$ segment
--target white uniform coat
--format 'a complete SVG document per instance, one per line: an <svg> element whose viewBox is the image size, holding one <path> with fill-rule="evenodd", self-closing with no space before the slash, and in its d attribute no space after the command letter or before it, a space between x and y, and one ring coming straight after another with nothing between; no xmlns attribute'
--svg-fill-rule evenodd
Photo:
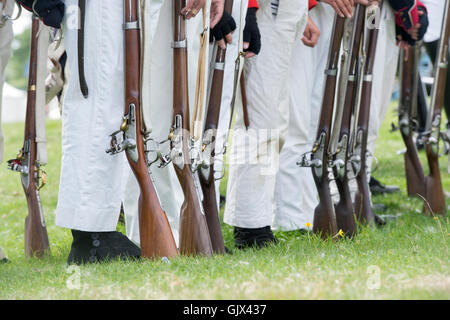
<svg viewBox="0 0 450 320"><path fill-rule="evenodd" d="M432 42L438 40L441 36L443 20L445 1L443 0L420 0L426 6L428 13L429 21L429 25L426 33L424 37L424 41L428 43L428 42Z"/></svg>
<svg viewBox="0 0 450 320"><path fill-rule="evenodd" d="M227 190L227 197L224 220L227 224L247 228L258 228L271 225L273 221L274 205L275 178L278 170L278 156L286 134L289 118L289 95L288 84L294 44L300 40L307 21L308 5L307 1L301 0L280 0L277 17L273 16L269 0L259 1L260 9L256 12L261 35L262 49L258 56L248 60L245 65L248 107L251 127L246 132L241 112L237 112L232 145L228 156L229 166L229 174Z"/></svg>
<svg viewBox="0 0 450 320"><path fill-rule="evenodd" d="M322 104L325 81L325 72L331 39L335 11L328 4L320 3L310 11L310 16L321 32L318 44L313 48L307 47L300 40L295 43L293 56L290 69L289 127L287 137L280 155L280 169L277 175L275 191L276 210L275 214L274 227L286 231L300 229L306 229L305 223L313 223L314 210L318 203L318 195L311 168L300 168L296 164L302 154L311 151L317 134L317 127Z"/></svg>
<svg viewBox="0 0 450 320"><path fill-rule="evenodd" d="M3 88L5 78L5 74L6 66L8 62L11 52L11 45L13 38L13 32L12 25L11 21L7 21L3 27L0 27L0 163L2 162L4 155L4 138L1 123ZM13 11L14 5L14 1L10 0L6 0L5 14L11 15ZM1 10L0 14L2 14Z"/></svg>

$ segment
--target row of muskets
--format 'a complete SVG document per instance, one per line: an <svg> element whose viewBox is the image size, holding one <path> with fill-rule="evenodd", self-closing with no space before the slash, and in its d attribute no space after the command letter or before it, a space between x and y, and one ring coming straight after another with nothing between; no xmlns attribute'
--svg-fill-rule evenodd
<svg viewBox="0 0 450 320"><path fill-rule="evenodd" d="M304 167L311 167L320 198L314 214L313 231L324 237L335 236L340 229L348 236L353 236L357 231L357 224L373 225L375 221L368 181L369 155L367 145L374 65L379 29L375 22L383 5L382 1L377 7L366 7L357 4L356 12L350 21L336 16L326 72L326 82L316 141L311 152L303 155L297 165ZM423 212L428 215L445 214L446 207L439 167L439 145L442 107L444 102L448 47L450 34L450 1L446 0L444 18L438 56L435 65L435 77L426 131L423 135L429 167L429 175L425 176L413 138L417 114L418 78L418 63L420 56L420 43L401 53L400 75L401 81L401 94L399 110L399 127L406 146L405 161L408 196L418 196L424 200ZM330 180L335 180L339 195L339 201L334 205L330 191ZM355 178L358 186L353 202L350 191L349 180Z"/></svg>
<svg viewBox="0 0 450 320"><path fill-rule="evenodd" d="M198 255L208 256L226 253L219 218L219 211L216 200L214 168L215 144L221 104L226 50L215 47L216 58L205 126L205 137L201 145L203 161L193 161L194 139L189 129L190 119L188 89L188 59L185 16L180 12L186 5L186 0L173 0L173 16L174 30L172 47L173 51L173 122L168 139L163 142L156 142L150 136L143 120L141 101L141 53L140 0L124 0L124 39L125 92L124 115L120 129L112 134L110 147L106 152L113 155L124 151L129 164L138 182L140 190L139 211L140 240L142 256L147 258L174 257L180 254L191 256ZM47 178L36 156L36 115L37 47L39 28L39 17L32 15L31 47L24 144L16 159L8 161L9 169L20 172L22 185L28 202L28 213L25 224L25 252L27 257L41 257L50 252L49 241L39 193ZM161 168L172 162L184 194L184 199L180 214L180 231L179 248L177 248L166 214L162 207L151 174L150 165L157 162ZM164 156L159 150L159 145L167 141L170 145L170 153ZM88 90L86 82L79 80L83 95L87 98ZM231 12L234 0L225 0L225 10ZM150 160L149 153L158 150L156 160ZM236 79L238 73L241 55L236 60ZM84 12L85 0L80 0L80 7ZM83 30L79 30L79 38L83 36ZM80 65L80 74L84 73ZM83 48L79 48L83 56Z"/></svg>
<svg viewBox="0 0 450 320"><path fill-rule="evenodd" d="M140 186L139 209L140 240L142 256L146 258L174 257L180 254L191 256L198 255L208 256L225 253L216 197L214 168L215 146L222 96L226 50L215 46L215 67L213 71L202 145L205 161L193 161L194 140L189 129L188 77L185 17L180 13L187 0L173 0L173 123L169 137L170 153L165 156L158 152L157 161L149 159L151 139L144 123L141 106L141 51L140 8L139 0L124 0L125 68L125 92L124 115L120 129L111 135L111 145L107 152L113 155L123 151ZM374 61L379 30L373 23L382 4L377 8L358 5L354 17L350 20L336 16L326 73L326 83L316 142L311 152L301 158L298 165L311 167L320 198L319 204L315 210L313 231L325 237L333 236L340 230L350 237L357 232L357 222L373 225L374 219L367 177L367 142ZM402 92L400 104L400 129L406 144L405 163L409 195L419 195L425 200L424 211L429 214L444 214L445 202L438 164L441 114L446 76L448 41L450 34L450 0L446 2L443 29L436 68L436 74L425 141L430 175L425 177L412 138L416 94L418 50L415 46L407 56L402 56ZM9 168L20 173L28 205L28 213L25 223L25 252L28 257L40 257L49 251L49 242L39 192L47 177L36 157L36 122L37 40L40 20L34 15L32 21L30 62L24 144L17 158L8 162ZM180 230L179 249L176 245L167 217L161 205L151 176L150 165L156 162L162 167L172 162L184 194L180 215ZM340 197L338 204L333 203L330 191L330 182L334 177ZM357 180L358 190L353 203L348 183L354 176ZM238 77L241 55L236 60L234 91L239 81L243 90L243 78ZM231 12L234 0L225 0L225 10Z"/></svg>

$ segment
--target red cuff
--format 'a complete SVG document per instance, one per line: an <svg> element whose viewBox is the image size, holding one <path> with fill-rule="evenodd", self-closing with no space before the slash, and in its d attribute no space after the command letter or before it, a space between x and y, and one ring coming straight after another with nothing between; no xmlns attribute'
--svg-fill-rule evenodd
<svg viewBox="0 0 450 320"><path fill-rule="evenodd" d="M400 9L395 13L396 23L397 25L401 27L405 30L407 31L408 30L419 23L419 12L418 8L420 7L424 9L426 13L428 11L427 10L424 4L417 0L409 7L404 7Z"/></svg>
<svg viewBox="0 0 450 320"><path fill-rule="evenodd" d="M248 8L259 8L257 1L258 0L249 0L248 4Z"/></svg>
<svg viewBox="0 0 450 320"><path fill-rule="evenodd" d="M310 10L316 6L317 4L317 0L308 0L309 2L309 10Z"/></svg>

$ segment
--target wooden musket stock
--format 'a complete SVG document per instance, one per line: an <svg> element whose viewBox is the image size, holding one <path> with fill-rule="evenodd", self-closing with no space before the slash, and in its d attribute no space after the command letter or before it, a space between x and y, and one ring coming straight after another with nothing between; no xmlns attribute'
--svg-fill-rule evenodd
<svg viewBox="0 0 450 320"><path fill-rule="evenodd" d="M141 51L139 19L139 0L124 0L125 20L124 28L125 38L125 110L124 121L121 128L126 137L135 138L136 147L126 149L126 154L128 161L140 187L139 208L139 218L141 253L143 257L149 258L168 257L175 257L178 253L175 242L166 214L162 209L148 169L143 134L141 108L141 94L140 73L141 67L140 63L141 59L140 55Z"/></svg>
<svg viewBox="0 0 450 320"><path fill-rule="evenodd" d="M446 206L445 197L442 184L439 166L439 146L441 118L445 95L446 78L448 65L448 51L450 32L450 0L447 0L444 11L444 16L442 33L438 53L435 64L435 80L433 88L431 106L426 130L427 134L425 138L427 156L429 168L429 174L425 179L425 196L424 213L429 215L438 214L445 214L446 210Z"/></svg>
<svg viewBox="0 0 450 320"><path fill-rule="evenodd" d="M221 105L223 85L226 50L217 46L217 50L210 93L208 108L205 125L205 135L208 139L209 146L208 150L210 158L210 163L208 167L200 170L199 176L204 197L202 202L207 222L212 245L214 253L222 254L225 253L225 246L219 218L219 209L217 205L217 197L215 184L214 169L215 145ZM225 0L225 11L231 12L233 5L233 0Z"/></svg>
<svg viewBox="0 0 450 320"><path fill-rule="evenodd" d="M173 0L174 28L173 58L174 62L173 68L174 72L173 85L173 126L171 134L171 149L178 153L178 161L173 160L175 170L183 191L184 199L180 214L180 253L187 255L202 255L209 256L213 254L213 249L206 218L204 214L202 204L196 186L191 166L191 160L189 154L191 140L189 129L188 83L187 49L186 42L185 17L180 13L182 9L186 4L186 0Z"/></svg>
<svg viewBox="0 0 450 320"><path fill-rule="evenodd" d="M336 90L337 82L337 73L340 49L344 31L345 19L337 16L336 15L333 35L329 55L326 76L325 90L321 110L317 138L312 151L312 169L313 175L320 199L319 203L314 212L313 232L318 233L324 238L336 235L337 231L335 214L329 186L328 169L329 160L328 154Z"/></svg>
<svg viewBox="0 0 450 320"><path fill-rule="evenodd" d="M21 181L27 201L28 209L28 214L25 221L25 253L27 257L41 257L50 250L48 236L42 207L39 193L40 185L40 179L44 180L41 174L46 175L40 168L40 164L37 160L36 127L36 100L38 37L39 29L39 18L33 14L32 20L31 41L29 72L27 96L27 104L25 124L24 145L17 158L8 162L9 168L13 170L21 172Z"/></svg>
<svg viewBox="0 0 450 320"><path fill-rule="evenodd" d="M417 91L413 88L417 88L419 83L418 74L418 60L420 56L419 46L415 47L411 47L408 51L407 56L403 51L401 54L400 68L401 86L401 90L399 110L399 127L401 134L406 146L406 152L404 156L407 187L408 196L415 196L419 195L424 196L425 192L425 177L424 173L413 138L412 114L413 108L417 108Z"/></svg>
<svg viewBox="0 0 450 320"><path fill-rule="evenodd" d="M371 101L372 90L373 70L379 30L378 26L370 29L369 28L366 55L366 61L363 76L363 82L361 90L361 101L356 132L356 144L359 145L360 169L356 177L358 188L355 197L355 210L358 221L362 223L373 224L375 218L371 202L367 171L368 164L367 163L367 143ZM378 10L382 11L382 3L380 3Z"/></svg>
<svg viewBox="0 0 450 320"><path fill-rule="evenodd" d="M344 107L341 125L339 135L339 140L338 151L334 159L336 162L338 156L343 157L343 167L339 169L336 165L334 168L334 174L336 178L336 183L340 197L339 202L335 205L335 209L337 228L342 230L346 235L351 236L355 234L357 230L352 199L349 184L348 171L350 147L350 135L352 115L356 101L357 84L359 55L362 40L362 36L364 29L365 7L361 5L358 5L353 23L352 41L350 45L349 73L342 76L347 77L347 86L345 89ZM338 154L342 151L342 155Z"/></svg>

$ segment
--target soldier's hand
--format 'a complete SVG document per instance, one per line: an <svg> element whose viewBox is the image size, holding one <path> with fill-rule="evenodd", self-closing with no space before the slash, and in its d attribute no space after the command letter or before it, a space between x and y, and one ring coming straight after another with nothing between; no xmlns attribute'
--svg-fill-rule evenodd
<svg viewBox="0 0 450 320"><path fill-rule="evenodd" d="M181 14L183 14L184 15L186 19L190 19L196 16L200 10L204 7L206 0L188 0L186 7L181 10Z"/></svg>
<svg viewBox="0 0 450 320"><path fill-rule="evenodd" d="M218 46L222 49L226 49L226 43L232 43L232 34L236 28L236 24L232 16L228 12L224 11L220 20L211 30L210 35L210 42L213 42L214 38L218 42Z"/></svg>
<svg viewBox="0 0 450 320"><path fill-rule="evenodd" d="M333 8L339 16L343 17L350 18L352 17L354 4L354 0L321 0L321 2L323 2L327 3L333 7Z"/></svg>
<svg viewBox="0 0 450 320"><path fill-rule="evenodd" d="M211 0L210 19L210 28L214 28L221 19L223 15L224 11L224 1L226 0Z"/></svg>
<svg viewBox="0 0 450 320"><path fill-rule="evenodd" d="M320 35L320 31L312 19L308 16L308 20L305 31L304 30L303 38L301 39L304 44L309 47L315 47L319 39Z"/></svg>
<svg viewBox="0 0 450 320"><path fill-rule="evenodd" d="M246 53L245 56L246 58L250 58L260 53L261 47L261 37L259 29L257 22L256 14L257 8L249 8L247 12L246 18L246 22L245 27L243 33L243 48Z"/></svg>

